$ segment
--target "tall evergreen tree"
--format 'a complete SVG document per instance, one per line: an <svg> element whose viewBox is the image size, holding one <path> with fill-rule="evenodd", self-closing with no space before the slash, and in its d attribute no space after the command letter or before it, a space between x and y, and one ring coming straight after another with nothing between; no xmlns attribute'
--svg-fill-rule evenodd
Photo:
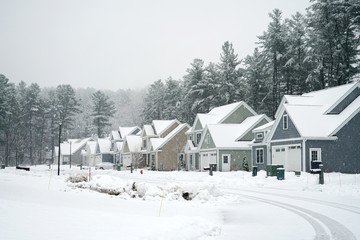
<svg viewBox="0 0 360 240"><path fill-rule="evenodd" d="M165 87L162 81L160 80L159 80L150 85L150 86L148 90L144 99L143 114L142 112L143 119L143 123L145 124L149 123L153 120L158 119L163 119L164 101L163 103L164 97Z"/></svg>
<svg viewBox="0 0 360 240"><path fill-rule="evenodd" d="M113 117L115 112L115 107L113 102L109 100L109 97L102 92L101 91L97 91L92 95L93 107L92 115L93 119L93 123L96 127L97 131L97 135L103 138L104 128L111 125L109 123L110 119L109 118Z"/></svg>

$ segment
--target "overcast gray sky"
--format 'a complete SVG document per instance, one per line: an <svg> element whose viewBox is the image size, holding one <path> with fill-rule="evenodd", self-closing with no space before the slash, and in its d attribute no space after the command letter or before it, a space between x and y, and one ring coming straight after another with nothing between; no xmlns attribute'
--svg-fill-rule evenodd
<svg viewBox="0 0 360 240"><path fill-rule="evenodd" d="M36 82L42 87L70 84L74 87L93 87L97 89L113 89L141 88L159 79L165 79L170 76L178 80L184 76L193 59L200 58L207 62L218 62L222 44L226 41L232 42L236 52L241 59L252 53L256 45L257 37L265 31L270 20L267 14L275 8L282 10L284 18L289 17L297 11L303 13L310 4L308 0L203 0L183 0L179 1L163 0L135 0L131 1L91 0L0 0L0 73L5 75L13 82L17 83L22 80L28 83Z"/></svg>

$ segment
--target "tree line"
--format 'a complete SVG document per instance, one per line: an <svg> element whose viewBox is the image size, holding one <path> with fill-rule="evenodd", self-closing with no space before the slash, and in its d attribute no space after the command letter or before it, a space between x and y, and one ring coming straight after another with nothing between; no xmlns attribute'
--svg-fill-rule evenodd
<svg viewBox="0 0 360 240"><path fill-rule="evenodd" d="M297 13L286 19L282 19L282 13L279 9L275 9L269 14L270 22L266 31L258 37L257 47L252 54L240 60L231 43L227 42L223 44L219 62L206 65L202 59L194 59L182 80L175 80L170 77L164 81L159 80L151 84L144 99L144 105L142 114L144 123L148 123L155 119L175 119L192 124L197 113L205 113L215 107L241 100L245 101L259 113L264 113L273 118L284 94L302 94L307 92L348 83L358 76L360 69L359 63L360 37L360 2L356 0L312 0L305 15Z"/></svg>
<svg viewBox="0 0 360 240"><path fill-rule="evenodd" d="M92 89L82 90L75 90L69 85L59 85L58 87L49 89L42 89L35 83L27 85L23 81L16 85L10 82L4 75L0 74L0 160L7 165L34 164L45 163L46 158L53 158L53 148L58 145L59 131L59 125L61 124L62 131L61 136L61 142L70 138L82 138L91 136L95 134L100 137L107 136L114 124L118 129L118 123L111 121L119 110L118 105L122 105L126 102L131 111L136 113L136 107L132 103L132 95L137 94L126 91L110 92L106 93ZM125 113L128 111L124 108L120 110ZM124 116L123 119L129 122L129 119ZM136 119L139 116L131 116Z"/></svg>

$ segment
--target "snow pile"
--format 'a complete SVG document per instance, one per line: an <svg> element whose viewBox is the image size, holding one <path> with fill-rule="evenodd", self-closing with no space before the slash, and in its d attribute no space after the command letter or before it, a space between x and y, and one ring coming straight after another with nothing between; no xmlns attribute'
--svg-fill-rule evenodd
<svg viewBox="0 0 360 240"><path fill-rule="evenodd" d="M126 180L112 176L96 174L89 183L85 175L78 174L67 179L71 187L75 187L83 189L90 189L102 193L106 193L112 195L119 195L125 198L140 198L144 200L157 200L163 197L168 200L179 201L194 200L204 202L212 200L216 201L218 198L224 196L214 184L207 184L203 183L199 184L186 184L170 183L162 185L153 184L142 182L137 182L129 180Z"/></svg>

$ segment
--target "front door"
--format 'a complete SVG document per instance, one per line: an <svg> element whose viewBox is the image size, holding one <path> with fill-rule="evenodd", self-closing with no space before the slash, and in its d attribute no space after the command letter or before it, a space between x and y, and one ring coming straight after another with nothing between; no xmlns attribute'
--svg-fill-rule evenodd
<svg viewBox="0 0 360 240"><path fill-rule="evenodd" d="M229 154L223 154L222 157L222 171L230 171L230 167L231 155Z"/></svg>

